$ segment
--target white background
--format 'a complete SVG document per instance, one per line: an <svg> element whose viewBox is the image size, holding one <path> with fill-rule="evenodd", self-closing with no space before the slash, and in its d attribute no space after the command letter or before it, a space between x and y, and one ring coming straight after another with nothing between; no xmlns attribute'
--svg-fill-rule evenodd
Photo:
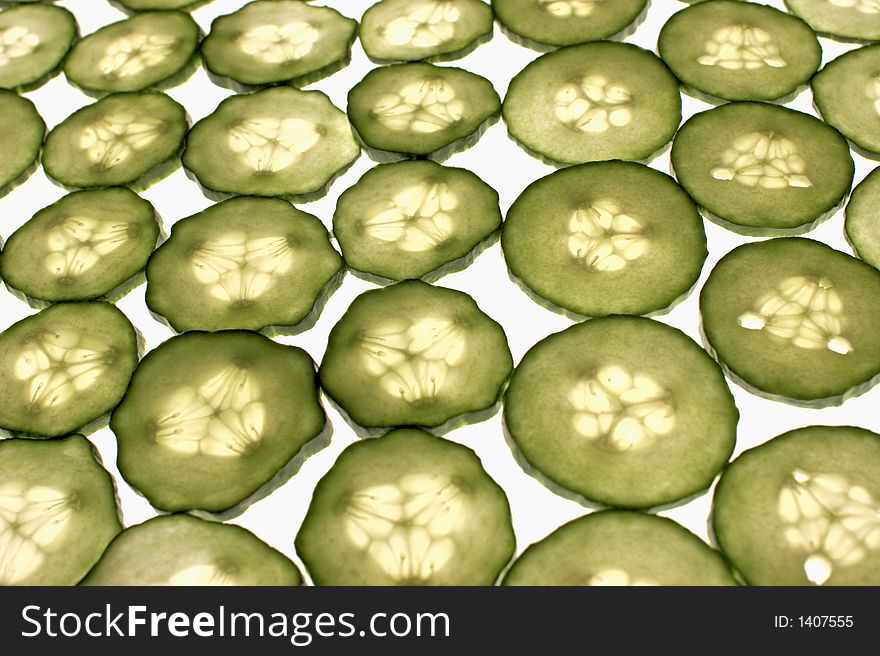
<svg viewBox="0 0 880 656"><path fill-rule="evenodd" d="M519 468L503 438L499 414L486 421L454 430L446 437L476 450L489 474L503 487L510 499L519 552L562 524L589 511L583 504L558 496ZM465 270L442 278L438 284L468 292L482 309L504 327L516 364L535 342L572 324L570 320L538 306L511 282L497 242ZM292 546L317 481L327 472L341 451L358 438L328 403L324 403L334 430L330 445L306 461L299 472L283 486L232 520L300 563ZM741 415L736 454L787 430L813 424L858 425L880 433L880 387L841 405L820 410L800 408L762 399L731 385ZM528 184L554 170L526 154L508 138L503 121L492 125L475 147L451 157L445 164L470 169L498 191L503 213ZM489 78L502 97L512 76L540 54L510 42L496 26L493 39L463 59L451 63ZM0 234L5 239L38 210L61 198L66 192L48 181L41 168L25 183L0 200ZM180 169L141 194L155 206L167 231L175 221L210 206L197 185ZM329 301L315 327L299 335L275 339L304 348L317 363L322 359L329 331L357 295L375 286L349 274ZM710 253L696 291L659 320L679 328L699 342L698 291L712 267L730 249L749 240L706 221ZM63 74L26 96L33 100L50 129L91 99L67 83ZM105 427L90 436L117 482L126 526L144 521L157 513L121 479L115 466L116 450L114 435ZM167 92L186 107L193 123L207 115L232 91L214 85L201 67L187 82ZM351 66L309 87L324 90L338 107L345 109L347 91L373 67L358 42L354 44ZM172 336L172 331L152 318L145 307L143 284L117 303L145 337L148 350ZM57 4L74 12L83 36L105 24L123 19L125 14L103 0L60 0ZM363 154L322 200L299 206L320 218L329 229L337 196L375 164ZM666 18L687 5L673 0L653 0L647 19L627 41L655 51L657 35ZM708 492L677 507L661 510L660 514L673 518L706 540L711 497ZM849 253L843 234L843 211L839 212L808 235ZM36 312L3 288L0 292L0 329ZM192 12L206 34L214 17L232 12L245 0L216 0ZM369 3L364 0L328 0L322 3L358 20ZM824 63L855 47L821 38ZM810 91L806 88L788 106L814 114ZM707 104L685 96L684 118L709 108ZM875 164L855 154L857 183ZM668 173L668 152L651 162L653 167ZM783 8L782 0L767 0L767 4Z"/></svg>

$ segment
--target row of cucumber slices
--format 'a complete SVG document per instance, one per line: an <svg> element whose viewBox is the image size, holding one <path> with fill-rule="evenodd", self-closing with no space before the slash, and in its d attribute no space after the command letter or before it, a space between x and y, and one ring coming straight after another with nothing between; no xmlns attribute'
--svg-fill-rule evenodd
<svg viewBox="0 0 880 656"><path fill-rule="evenodd" d="M414 429L398 429L348 447L317 486L296 540L297 552L317 585L492 585L500 580L503 585L737 585L877 585L880 580L877 476L880 472L880 436L859 428L814 426L789 432L743 454L723 472L713 500L713 526L720 553L670 519L634 511L607 509L576 519L526 549L511 565L516 546L507 498L470 449ZM4 521L0 539L0 585L300 585L304 578L295 563L241 527L179 513L163 515L121 530L113 482L85 437L77 435L49 441L11 439L0 441L0 513Z"/></svg>

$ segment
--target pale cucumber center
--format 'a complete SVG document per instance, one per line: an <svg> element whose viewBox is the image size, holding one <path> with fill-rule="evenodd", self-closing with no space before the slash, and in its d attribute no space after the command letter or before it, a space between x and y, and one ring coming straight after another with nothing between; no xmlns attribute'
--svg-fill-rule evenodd
<svg viewBox="0 0 880 656"><path fill-rule="evenodd" d="M300 21L290 21L285 23L272 23L260 25L245 32L239 37L236 42L240 50L246 54L265 63L272 64L285 64L298 61L310 53L320 37L320 31L308 22Z"/></svg>
<svg viewBox="0 0 880 656"><path fill-rule="evenodd" d="M58 551L63 543L73 512L73 505L69 496L57 489L41 485L30 486L21 482L7 482L0 485L0 585L13 585L19 583L38 571L43 564L47 554Z"/></svg>
<svg viewBox="0 0 880 656"><path fill-rule="evenodd" d="M119 38L110 43L105 50L104 55L98 62L99 69L105 76L120 78L130 77L141 73L146 69L159 64L175 51L178 45L177 39L173 36L166 34L147 34L135 32L124 37Z"/></svg>
<svg viewBox="0 0 880 656"><path fill-rule="evenodd" d="M830 4L835 7L854 10L863 14L871 15L880 14L880 0L825 0Z"/></svg>
<svg viewBox="0 0 880 656"><path fill-rule="evenodd" d="M632 108L633 96L627 87L622 84L609 81L605 76L596 74L586 76L577 82L565 84L558 89L554 97L556 119L573 130L590 134L602 134L613 128L623 127L630 124L633 118Z"/></svg>
<svg viewBox="0 0 880 656"><path fill-rule="evenodd" d="M871 76L865 84L864 90L866 98L872 101L872 105L875 113L880 117L880 73L876 73Z"/></svg>
<svg viewBox="0 0 880 656"><path fill-rule="evenodd" d="M16 379L25 383L25 402L28 407L36 411L56 409L72 400L75 396L91 388L109 369L112 360L108 358L110 347L103 341L86 333L70 328L46 331L28 341L22 347L14 366L14 375Z"/></svg>
<svg viewBox="0 0 880 656"><path fill-rule="evenodd" d="M212 563L206 563L188 567L177 572L169 577L167 584L173 586L233 586L237 584L234 578L229 573L224 571L216 565Z"/></svg>
<svg viewBox="0 0 880 656"><path fill-rule="evenodd" d="M621 366L611 365L600 368L595 377L581 380L569 389L568 398L572 412L571 422L576 433L590 442L617 452L648 448L660 438L673 430L676 424L675 409L671 394L649 376L641 373L634 374Z"/></svg>
<svg viewBox="0 0 880 656"><path fill-rule="evenodd" d="M0 66L4 66L17 59L31 54L41 43L39 36L35 33L22 26L12 26L0 31Z"/></svg>
<svg viewBox="0 0 880 656"><path fill-rule="evenodd" d="M614 272L622 270L631 262L643 256L648 251L649 241L641 234L645 228L638 220L622 212L613 201L599 201L589 206L578 208L571 216L568 225L568 237L567 242L569 253L586 267L598 272Z"/></svg>
<svg viewBox="0 0 880 656"><path fill-rule="evenodd" d="M779 340L807 350L826 349L842 355L850 354L854 349L852 345L843 335L844 306L841 298L827 277L795 276L783 280L775 290L758 298L752 310L738 316L738 325L747 330L763 331Z"/></svg>
<svg viewBox="0 0 880 656"><path fill-rule="evenodd" d="M759 187L766 189L808 188L812 186L811 180L804 174L805 162L799 154L796 145L791 141L768 132L753 132L741 136L735 140L731 148L727 149L722 156L722 166L713 168L710 172L713 178L720 181L733 181L747 187Z"/></svg>
<svg viewBox="0 0 880 656"><path fill-rule="evenodd" d="M454 321L436 316L427 316L417 320L393 319L377 324L367 331L362 342L362 363L365 370L380 380L381 387L387 394L410 403L439 396L451 370L463 362L467 348L465 332Z"/></svg>
<svg viewBox="0 0 880 656"><path fill-rule="evenodd" d="M464 102L456 97L456 91L442 79L427 79L408 84L395 93L382 96L373 108L373 114L383 126L395 131L410 131L427 134L443 130L462 118L465 107Z"/></svg>
<svg viewBox="0 0 880 656"><path fill-rule="evenodd" d="M568 18L572 17L581 18L587 17L591 15L598 5L600 5L606 0L537 0L538 3L546 12L555 17L562 18Z"/></svg>
<svg viewBox="0 0 880 656"><path fill-rule="evenodd" d="M273 287L278 277L288 272L294 264L293 248L286 236L272 236L250 239L245 232L231 232L217 238L201 242L191 253L191 264L193 273L197 281L205 286L213 298L229 303L242 303L257 299Z"/></svg>
<svg viewBox="0 0 880 656"><path fill-rule="evenodd" d="M629 573L622 569L616 568L606 568L598 572L589 578L585 585L592 586L657 586L660 584L653 579L645 578L634 578Z"/></svg>
<svg viewBox="0 0 880 656"><path fill-rule="evenodd" d="M178 387L168 398L155 421L155 442L163 447L183 455L202 455L226 458L242 457L256 448L263 436L266 411L259 383L248 369L235 365L228 365L199 386L190 384Z"/></svg>
<svg viewBox="0 0 880 656"><path fill-rule="evenodd" d="M759 27L741 24L727 26L717 29L705 43L704 54L697 59L698 63L708 66L715 66L730 70L753 70L763 68L781 68L787 65L770 33Z"/></svg>
<svg viewBox="0 0 880 656"><path fill-rule="evenodd" d="M315 124L300 118L283 118L262 117L242 120L229 129L227 142L231 151L237 155L240 163L255 172L266 173L275 173L291 167L299 161L304 153L311 149L320 139L320 134Z"/></svg>
<svg viewBox="0 0 880 656"><path fill-rule="evenodd" d="M394 581L425 581L448 565L456 550L453 534L466 515L466 498L448 476L439 474L420 473L405 475L396 482L363 489L353 494L346 510L345 523L348 538L356 548L365 552Z"/></svg>
<svg viewBox="0 0 880 656"><path fill-rule="evenodd" d="M88 272L105 256L122 246L129 239L129 227L127 223L111 221L100 221L94 218L79 216L68 216L48 231L46 237L48 252L44 260L45 269L51 275L58 278L75 278Z"/></svg>
<svg viewBox="0 0 880 656"><path fill-rule="evenodd" d="M444 183L425 182L409 186L395 193L393 197L376 205L364 221L365 230L370 237L385 242L392 242L403 251L412 252L421 252L432 249L443 244L454 233L455 221L450 214L459 204L458 196Z"/></svg>
<svg viewBox="0 0 880 656"><path fill-rule="evenodd" d="M127 161L134 153L145 149L164 131L165 123L160 119L148 116L139 116L131 112L120 112L107 115L87 125L82 131L79 144L81 149L85 150L88 158L93 164L102 169L108 170Z"/></svg>
<svg viewBox="0 0 880 656"><path fill-rule="evenodd" d="M806 554L803 565L806 578L817 585L823 585L834 573L836 568L844 568L863 562L870 552L880 550L880 505L866 488L850 484L846 477L835 473L812 474L796 468L780 489L777 507L779 516L785 524L784 537L790 548Z"/></svg>
<svg viewBox="0 0 880 656"><path fill-rule="evenodd" d="M461 17L460 11L454 3L442 0L431 1L414 3L405 15L393 19L383 28L382 33L384 39L393 45L400 46L406 45L421 48L428 48L440 45L453 38L455 34L455 25Z"/></svg>

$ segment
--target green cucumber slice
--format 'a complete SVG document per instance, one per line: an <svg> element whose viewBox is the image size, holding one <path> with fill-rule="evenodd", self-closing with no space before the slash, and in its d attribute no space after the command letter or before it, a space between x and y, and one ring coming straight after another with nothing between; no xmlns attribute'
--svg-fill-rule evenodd
<svg viewBox="0 0 880 656"><path fill-rule="evenodd" d="M368 148L368 154L379 160L394 157L426 157L440 161L476 142L488 126L497 119L501 109L500 99L489 81L478 75L455 67L440 67L425 63L406 63L372 69L348 94L348 116L358 136Z"/></svg>
<svg viewBox="0 0 880 656"><path fill-rule="evenodd" d="M296 586L302 583L301 575L295 565L285 556L260 540L248 530L239 526L208 521L187 515L169 515L156 517L128 528L116 537L82 583L89 586Z"/></svg>
<svg viewBox="0 0 880 656"><path fill-rule="evenodd" d="M465 169L444 167L431 161L417 160L378 165L362 176L358 182L339 197L333 219L333 231L348 265L358 271L392 281L416 278L435 280L451 270L466 266L480 246L492 238L501 224L498 194L478 177Z"/></svg>
<svg viewBox="0 0 880 656"><path fill-rule="evenodd" d="M233 13L216 18L212 23L210 33L202 43L201 50L207 70L214 75L248 87L282 83L292 83L300 86L316 81L344 67L350 59L350 49L356 35L357 23L331 8L311 6L299 0L258 0L247 4Z"/></svg>
<svg viewBox="0 0 880 656"><path fill-rule="evenodd" d="M670 177L644 165L628 162L597 162L562 169L532 183L513 203L504 222L501 241L504 256L511 273L547 305L583 316L602 316L610 314L644 314L667 308L695 284L707 255L704 225L695 205Z"/></svg>
<svg viewBox="0 0 880 656"><path fill-rule="evenodd" d="M812 116L772 104L749 102L738 102L724 105L695 115L683 125L673 141L671 163L679 183L702 208L707 217L734 231L749 234L783 234L808 230L835 211L850 189L854 173L854 165L845 139L835 130Z"/></svg>
<svg viewBox="0 0 880 656"><path fill-rule="evenodd" d="M816 33L844 40L869 41L880 41L880 9L875 0L785 0L785 4L790 11L804 20Z"/></svg>
<svg viewBox="0 0 880 656"><path fill-rule="evenodd" d="M35 168L46 130L46 125L31 101L7 90L0 89L0 150L3 154L0 164L0 198L20 183L24 181Z"/></svg>
<svg viewBox="0 0 880 656"><path fill-rule="evenodd" d="M553 491L576 493L591 501L624 508L648 508L677 501L707 488L729 458L734 448L738 413L721 368L683 332L647 318L616 316L591 320L545 338L528 351L512 375L504 403L504 424L528 471L550 481Z"/></svg>
<svg viewBox="0 0 880 656"><path fill-rule="evenodd" d="M492 6L499 23L515 37L520 37L517 41L529 47L539 48L574 45L625 34L632 30L648 4L647 0L615 0L611 2L603 0L492 0Z"/></svg>
<svg viewBox="0 0 880 656"><path fill-rule="evenodd" d="M160 85L166 88L180 82L195 69L197 62L194 58L201 34L198 26L188 14L177 11L157 11L138 14L128 19L107 25L80 40L72 49L64 65L65 74L70 82L86 90L100 92L133 92Z"/></svg>
<svg viewBox="0 0 880 656"><path fill-rule="evenodd" d="M165 176L177 165L177 157L188 126L186 112L182 106L161 92L148 92L112 94L73 113L53 129L47 137L43 155L43 163L46 173L63 185L84 188L124 185L142 189Z"/></svg>
<svg viewBox="0 0 880 656"><path fill-rule="evenodd" d="M209 3L213 0L109 0L113 3L118 5L124 10L135 12L159 10L173 10L184 9L189 11Z"/></svg>
<svg viewBox="0 0 880 656"><path fill-rule="evenodd" d="M295 326L318 309L339 279L343 265L342 259L330 244L327 231L316 217L297 210L285 201L265 198L237 197L222 202L174 224L170 237L150 258L147 268L146 303L152 311L165 317L177 333L188 330L263 329L272 326Z"/></svg>
<svg viewBox="0 0 880 656"><path fill-rule="evenodd" d="M27 6L17 6L0 12L0 81L0 88L16 90L32 89L39 86L55 73L77 37L78 27L74 16L67 10L57 6L39 4Z"/></svg>
<svg viewBox="0 0 880 656"><path fill-rule="evenodd" d="M280 345L259 334L243 331L227 331L214 333L190 332L170 339L148 353L135 372L125 397L111 415L110 426L118 441L118 464L121 475L156 507L164 511L197 510L220 513L241 504L273 479L325 426L325 416L319 402L313 361L298 347Z"/></svg>
<svg viewBox="0 0 880 656"><path fill-rule="evenodd" d="M768 6L733 0L714 0L694 5L676 13L663 25L658 40L658 53L684 85L712 97L727 100L774 100L792 94L808 81L820 65L822 52L815 33L800 19Z"/></svg>
<svg viewBox="0 0 880 656"><path fill-rule="evenodd" d="M148 258L160 237L160 227L153 206L125 187L74 192L38 212L10 237L0 258L0 275L10 288L37 302L88 300L109 296L119 298L131 288L126 283L142 272Z"/></svg>
<svg viewBox="0 0 880 656"><path fill-rule="evenodd" d="M845 212L845 229L847 238L859 257L870 264L880 269L880 216L876 210L880 205L880 174L876 168L856 187L851 196Z"/></svg>
<svg viewBox="0 0 880 656"><path fill-rule="evenodd" d="M97 451L79 434L67 438L41 441L6 439L0 441L0 585L52 586L73 585L80 581L99 558L108 544L121 531L113 479L101 465Z"/></svg>
<svg viewBox="0 0 880 656"><path fill-rule="evenodd" d="M800 405L817 406L834 405L865 390L880 372L880 306L875 302L880 296L880 271L861 261L818 242L801 238L781 238L739 246L722 258L711 273L701 292L700 309L704 334L712 350L734 380L758 394Z"/></svg>
<svg viewBox="0 0 880 656"><path fill-rule="evenodd" d="M182 159L184 165L207 191L229 194L279 196L296 199L314 198L322 194L336 177L356 160L360 152L345 114L332 105L328 97L319 91L305 92L286 87L277 87L251 94L231 97L223 101L214 112L194 125L188 136Z"/></svg>
<svg viewBox="0 0 880 656"><path fill-rule="evenodd" d="M296 549L316 585L492 585L514 553L515 543L508 501L503 491L484 470L479 459L471 449L417 430L399 429L375 439L364 440L346 448L326 475L319 481L296 541Z"/></svg>
<svg viewBox="0 0 880 656"><path fill-rule="evenodd" d="M390 427L407 425L429 427L442 432L465 420L476 418L494 410L503 386L512 368L512 359L502 327L482 312L470 296L462 292L435 286L415 279L363 293L355 299L330 333L328 345L320 369L321 385L355 424L365 428Z"/></svg>
<svg viewBox="0 0 880 656"><path fill-rule="evenodd" d="M712 519L714 532L722 551L751 585L880 585L880 436L864 429L845 426L811 426L788 432L742 454L724 472L715 491Z"/></svg>
<svg viewBox="0 0 880 656"><path fill-rule="evenodd" d="M367 9L363 16L359 31L360 40L368 57L376 61L386 62L391 61L447 60L460 58L491 38L493 29L493 11L483 0L381 0Z"/></svg>
<svg viewBox="0 0 880 656"><path fill-rule="evenodd" d="M510 136L534 155L554 163L571 164L610 159L644 160L651 157L671 140L681 120L681 100L678 81L657 56L630 43L598 42L565 48L543 55L532 62L512 79L504 100L503 114Z"/></svg>
<svg viewBox="0 0 880 656"><path fill-rule="evenodd" d="M0 334L0 371L5 382L0 392L0 428L29 437L41 437L63 435L79 429L107 414L122 398L138 360L138 339L135 330L125 315L114 306L105 302L59 303L15 323Z"/></svg>
<svg viewBox="0 0 880 656"><path fill-rule="evenodd" d="M506 573L503 584L517 586L724 586L737 584L721 555L687 530L670 519L636 512L607 510L576 519L564 525L540 541L528 547Z"/></svg>
<svg viewBox="0 0 880 656"><path fill-rule="evenodd" d="M858 147L874 158L880 153L880 128L875 124L880 123L880 45L874 45L847 52L827 64L812 80L812 86L814 102L823 119L838 130Z"/></svg>

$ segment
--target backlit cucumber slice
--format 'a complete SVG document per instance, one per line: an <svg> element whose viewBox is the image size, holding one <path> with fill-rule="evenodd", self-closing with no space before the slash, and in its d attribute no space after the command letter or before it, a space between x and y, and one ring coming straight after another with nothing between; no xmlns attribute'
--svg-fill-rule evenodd
<svg viewBox="0 0 880 656"><path fill-rule="evenodd" d="M880 269L880 174L876 168L856 187L852 194L845 213L845 224L846 236L860 258Z"/></svg>
<svg viewBox="0 0 880 656"><path fill-rule="evenodd" d="M296 539L296 548L316 585L492 585L513 554L515 543L508 501L503 491L484 470L478 457L469 448L417 430L399 429L378 438L361 441L346 448L316 488L307 514Z"/></svg>
<svg viewBox="0 0 880 656"><path fill-rule="evenodd" d="M320 368L321 385L359 427L374 428L410 425L431 427L441 432L463 421L493 410L512 367L511 355L501 326L484 314L466 293L410 280L360 294L330 332L328 346Z"/></svg>
<svg viewBox="0 0 880 656"><path fill-rule="evenodd" d="M671 154L671 163L679 183L704 210L708 218L713 218L729 229L749 234L772 234L807 230L834 211L850 190L854 172L854 166L847 142L838 132L813 116L772 104L749 102L739 102L724 105L695 115L684 124L675 137Z"/></svg>
<svg viewBox="0 0 880 656"><path fill-rule="evenodd" d="M184 165L208 191L233 194L298 198L319 196L338 175L357 159L360 152L345 114L332 105L328 97L319 91L304 92L288 87L277 87L246 95L233 96L221 102L214 112L194 125L188 136L182 159Z"/></svg>
<svg viewBox="0 0 880 656"><path fill-rule="evenodd" d="M436 279L448 271L468 264L470 258L496 231L501 223L498 194L475 175L467 170L445 167L430 161L404 161L380 165L369 171L353 186L340 196L333 219L333 230L349 266L363 273L394 281L412 278Z"/></svg>
<svg viewBox="0 0 880 656"><path fill-rule="evenodd" d="M36 167L36 161L39 155L46 129L46 125L31 101L10 91L0 89L0 152L4 153L0 161L0 197L6 194L19 183L25 180Z"/></svg>
<svg viewBox="0 0 880 656"><path fill-rule="evenodd" d="M7 328L0 336L0 375L5 383L0 390L0 428L23 436L41 437L63 435L78 430L106 414L122 398L138 360L137 334L126 316L114 306L105 302L58 303Z"/></svg>
<svg viewBox="0 0 880 656"><path fill-rule="evenodd" d="M608 510L588 515L567 523L542 540L530 546L514 563L505 575L503 585L530 586L693 586L736 585L731 572L721 555L674 521L665 518L636 512Z"/></svg>
<svg viewBox="0 0 880 656"><path fill-rule="evenodd" d="M623 508L647 508L677 501L707 488L731 455L735 441L738 412L722 372L710 356L681 331L647 318L615 316L588 321L547 337L531 348L514 371L504 401L504 421L512 442L526 462L527 471L592 501Z"/></svg>
<svg viewBox="0 0 880 656"><path fill-rule="evenodd" d="M712 517L714 533L723 552L748 582L754 585L821 585L880 586L880 436L864 429L844 426L811 426L788 432L742 454L724 472L716 489Z"/></svg>
<svg viewBox="0 0 880 656"><path fill-rule="evenodd" d="M239 329L259 330L272 326L295 326L307 318L331 290L331 281L337 280L343 265L342 260L330 244L327 231L316 217L294 209L288 202L277 199L236 197L212 206L200 213L176 222L172 228L171 236L151 257L148 264L146 302L150 309L166 318L175 331Z"/></svg>
<svg viewBox="0 0 880 656"><path fill-rule="evenodd" d="M880 306L875 300L880 297L880 271L861 261L819 242L800 238L782 238L739 246L720 260L704 285L700 299L703 330L710 347L735 379L757 393L801 405L820 406L837 404L869 387L880 372Z"/></svg>
<svg viewBox="0 0 880 656"><path fill-rule="evenodd" d="M80 434L65 438L41 441L14 439L0 440L0 586L70 586L79 582L101 555L108 544L121 529L113 480L101 466L96 450Z"/></svg>
<svg viewBox="0 0 880 656"><path fill-rule="evenodd" d="M880 7L876 0L785 0L785 4L791 12L806 21L812 29L821 34L845 40L870 41L880 40Z"/></svg>
<svg viewBox="0 0 880 656"><path fill-rule="evenodd" d="M502 229L502 249L511 274L552 306L584 316L601 316L611 314L644 314L666 308L695 284L707 254L703 223L695 205L671 178L644 165L627 162L597 162L562 169L531 184L511 206Z"/></svg>
<svg viewBox="0 0 880 656"><path fill-rule="evenodd" d="M74 16L64 8L43 4L36 4L29 6L17 6L0 12L0 89L31 89L40 85L55 73L77 37L78 29Z"/></svg>
<svg viewBox="0 0 880 656"><path fill-rule="evenodd" d="M642 160L651 157L671 140L681 120L681 99L678 81L656 55L633 45L606 41L565 48L543 55L526 66L511 82L504 100L503 115L511 136L531 153L555 163L569 164L612 159Z"/></svg>

